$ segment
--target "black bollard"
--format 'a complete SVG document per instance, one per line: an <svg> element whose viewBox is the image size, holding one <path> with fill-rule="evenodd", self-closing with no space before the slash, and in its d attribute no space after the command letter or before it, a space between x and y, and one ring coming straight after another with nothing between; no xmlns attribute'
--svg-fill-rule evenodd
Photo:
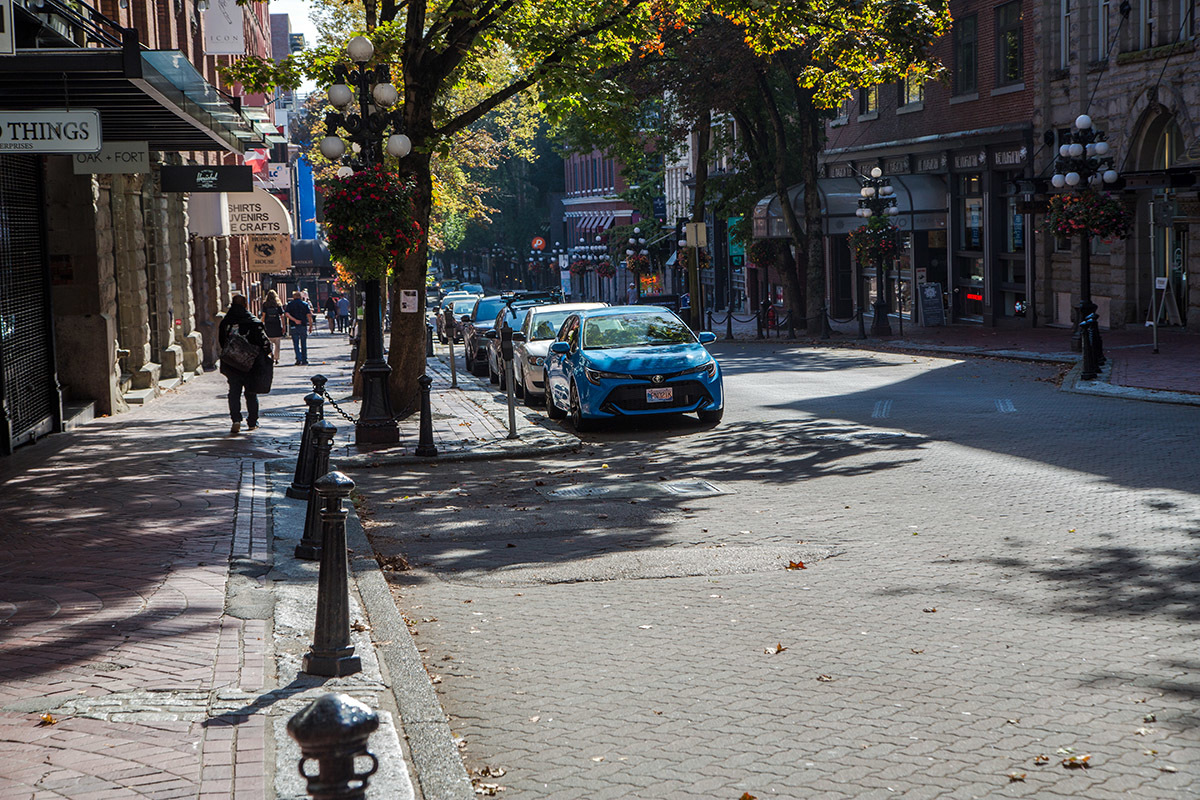
<svg viewBox="0 0 1200 800"><path fill-rule="evenodd" d="M421 396L419 439L415 454L424 457L434 457L438 455L438 451L434 443L433 438L431 403L431 388L433 381L428 375L422 375L418 380Z"/></svg>
<svg viewBox="0 0 1200 800"><path fill-rule="evenodd" d="M434 348L434 329L433 325L427 322L426 356L428 358L434 357L435 353Z"/></svg>
<svg viewBox="0 0 1200 800"><path fill-rule="evenodd" d="M348 584L348 561L345 526L347 512L341 502L352 493L355 483L347 476L334 470L314 482L314 492L320 496L322 501L321 517L323 530L318 587L314 642L302 660L302 671L308 674L335 677L345 676L361 671L361 659L354 654L355 648L350 642Z"/></svg>
<svg viewBox="0 0 1200 800"><path fill-rule="evenodd" d="M1084 318L1079 327L1081 336L1082 354L1082 364L1080 379L1089 381L1098 378L1100 364L1098 360L1099 353L1098 340L1098 321L1095 315L1091 314Z"/></svg>
<svg viewBox="0 0 1200 800"><path fill-rule="evenodd" d="M822 307L821 316L822 329L820 337L822 340L826 340L830 339L832 331L831 327L829 323L829 318L827 306L823 305Z"/></svg>
<svg viewBox="0 0 1200 800"><path fill-rule="evenodd" d="M726 340L734 340L733 325L733 305L731 301L727 310L726 329Z"/></svg>
<svg viewBox="0 0 1200 800"><path fill-rule="evenodd" d="M304 401L307 405L293 482L286 491L286 496L296 499L307 499L312 482L316 475L324 473L314 473L312 466L311 428L314 423L323 418L324 388L327 381L326 377L318 374L311 377L313 392L305 396Z"/></svg>
<svg viewBox="0 0 1200 800"><path fill-rule="evenodd" d="M317 560L321 558L322 539L321 500L316 492L309 492L303 535L294 552L294 557L306 560ZM315 423L311 430L313 475L323 476L329 471L330 454L337 428L326 420L322 419Z"/></svg>
<svg viewBox="0 0 1200 800"><path fill-rule="evenodd" d="M378 715L366 705L345 694L329 693L322 696L291 717L287 725L288 734L299 744L302 756L299 765L300 774L307 780L307 793L316 800L363 800L366 796L368 780L378 769L378 759L367 748L369 736L379 728ZM356 773L354 766L355 757L366 757L372 761L368 772ZM317 761L318 771L313 776L305 772L305 761Z"/></svg>
<svg viewBox="0 0 1200 800"><path fill-rule="evenodd" d="M764 339L764 316L763 307L760 303L759 309L755 312L757 332L756 339Z"/></svg>

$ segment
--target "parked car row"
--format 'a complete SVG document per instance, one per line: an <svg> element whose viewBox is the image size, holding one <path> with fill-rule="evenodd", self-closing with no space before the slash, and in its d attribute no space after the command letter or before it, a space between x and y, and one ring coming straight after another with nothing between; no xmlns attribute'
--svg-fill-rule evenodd
<svg viewBox="0 0 1200 800"><path fill-rule="evenodd" d="M719 364L704 346L717 339L711 332L694 333L676 314L664 307L644 305L610 307L600 303L561 304L539 297L509 297L478 298L470 313L462 318L467 368L479 376L487 375L504 389L506 377L500 350L500 329L506 322L513 331L514 357L514 394L533 408L544 401L547 415L554 420L569 416L577 431L585 431L610 418L695 413L703 423L719 423L724 410L723 383Z"/></svg>

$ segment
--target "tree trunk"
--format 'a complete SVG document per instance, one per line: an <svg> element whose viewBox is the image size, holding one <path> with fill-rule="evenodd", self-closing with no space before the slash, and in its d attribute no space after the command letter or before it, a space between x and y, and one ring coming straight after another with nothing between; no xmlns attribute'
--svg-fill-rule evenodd
<svg viewBox="0 0 1200 800"><path fill-rule="evenodd" d="M706 111L697 123L697 143L695 183L691 222L704 224L706 215L706 190L708 174L708 164L707 160L711 142L711 112ZM691 316L691 324L694 330L700 330L704 325L704 306L699 265L698 248L694 248L689 254L689 285Z"/></svg>
<svg viewBox="0 0 1200 800"><path fill-rule="evenodd" d="M823 123L813 100L812 91L797 89L797 110L802 126L801 158L803 182L806 188L804 207L806 243L805 261L806 271L808 332L819 333L823 330L826 298L826 278L823 224L821 211L817 163L823 132Z"/></svg>
<svg viewBox="0 0 1200 800"><path fill-rule="evenodd" d="M400 304L395 302L390 303L391 319L388 360L392 370L389 380L390 395L393 408L397 414L405 414L415 410L419 399L418 379L425 371L425 277L427 270L428 245L426 236L421 236L419 246L398 265L391 282L391 292L416 288L418 292L418 313L400 313ZM415 150L401 162L402 171L415 182L414 212L423 229L427 232L432 206L431 155L426 151Z"/></svg>

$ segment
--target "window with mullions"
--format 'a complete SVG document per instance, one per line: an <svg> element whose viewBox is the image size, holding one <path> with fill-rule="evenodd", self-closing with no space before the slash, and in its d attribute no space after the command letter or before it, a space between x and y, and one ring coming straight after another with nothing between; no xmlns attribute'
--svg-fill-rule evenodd
<svg viewBox="0 0 1200 800"><path fill-rule="evenodd" d="M1003 86L1019 83L1023 80L1023 47L1021 2L1019 0L1000 6L996 11L997 85Z"/></svg>
<svg viewBox="0 0 1200 800"><path fill-rule="evenodd" d="M860 116L878 113L878 85L860 89L859 100Z"/></svg>
<svg viewBox="0 0 1200 800"><path fill-rule="evenodd" d="M901 93L900 97L901 105L909 105L922 103L924 99L924 88L925 78L922 76L916 76L909 74L903 80L901 86Z"/></svg>
<svg viewBox="0 0 1200 800"><path fill-rule="evenodd" d="M970 94L977 91L978 63L977 17L973 15L959 19L954 25L954 90L956 94Z"/></svg>
<svg viewBox="0 0 1200 800"><path fill-rule="evenodd" d="M1070 28L1074 0L1060 0L1059 59L1060 69L1067 69L1070 64Z"/></svg>
<svg viewBox="0 0 1200 800"><path fill-rule="evenodd" d="M1109 0L1096 0L1096 30L1095 51L1093 56L1095 61L1102 61L1106 60L1109 48L1109 38L1110 34L1109 21L1111 8ZM1144 1L1142 7L1147 6Z"/></svg>

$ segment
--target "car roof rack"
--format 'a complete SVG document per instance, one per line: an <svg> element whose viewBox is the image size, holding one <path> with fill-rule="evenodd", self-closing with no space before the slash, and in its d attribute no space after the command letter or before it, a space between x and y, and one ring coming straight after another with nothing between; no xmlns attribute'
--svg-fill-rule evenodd
<svg viewBox="0 0 1200 800"><path fill-rule="evenodd" d="M551 290L516 290L500 295L507 306L511 307L514 303L519 302L543 300L562 300L562 293L560 289L553 289Z"/></svg>

